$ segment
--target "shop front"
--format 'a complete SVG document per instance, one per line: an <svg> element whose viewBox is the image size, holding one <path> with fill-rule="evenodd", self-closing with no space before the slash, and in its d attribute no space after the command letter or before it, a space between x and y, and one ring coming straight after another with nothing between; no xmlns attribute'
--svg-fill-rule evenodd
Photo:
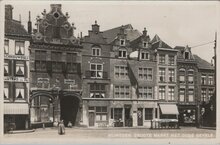
<svg viewBox="0 0 220 145"><path fill-rule="evenodd" d="M196 106L190 105L191 106L184 105L184 106L182 105L180 106L178 106L180 114L179 117L179 122L181 126L196 126L197 122L197 111Z"/></svg>

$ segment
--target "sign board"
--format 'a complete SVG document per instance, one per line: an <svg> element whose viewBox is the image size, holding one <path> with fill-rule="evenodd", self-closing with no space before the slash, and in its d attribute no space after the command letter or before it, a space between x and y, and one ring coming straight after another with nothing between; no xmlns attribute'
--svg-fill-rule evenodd
<svg viewBox="0 0 220 145"><path fill-rule="evenodd" d="M29 60L29 57L28 56L20 55L13 55L5 54L4 57L5 59L9 59L22 60Z"/></svg>
<svg viewBox="0 0 220 145"><path fill-rule="evenodd" d="M75 80L71 79L64 79L64 84L73 85L75 84Z"/></svg>
<svg viewBox="0 0 220 145"><path fill-rule="evenodd" d="M17 77L5 76L4 79L4 81L13 82L29 82L29 79L27 78L21 77Z"/></svg>
<svg viewBox="0 0 220 145"><path fill-rule="evenodd" d="M38 78L37 81L37 83L45 83L45 84L49 83L49 78Z"/></svg>

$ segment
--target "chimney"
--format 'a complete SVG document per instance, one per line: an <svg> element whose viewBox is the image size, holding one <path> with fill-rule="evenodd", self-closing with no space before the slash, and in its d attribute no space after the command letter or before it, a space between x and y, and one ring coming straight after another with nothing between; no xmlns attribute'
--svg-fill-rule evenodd
<svg viewBox="0 0 220 145"><path fill-rule="evenodd" d="M31 34L32 32L32 27L31 16L31 12L29 10L29 14L28 27L28 33Z"/></svg>
<svg viewBox="0 0 220 145"><path fill-rule="evenodd" d="M96 33L100 32L99 31L99 25L98 25L96 20L95 19L95 23L96 24L92 25L92 31Z"/></svg>
<svg viewBox="0 0 220 145"><path fill-rule="evenodd" d="M53 4L49 5L51 6L51 11L61 10L62 5L60 4Z"/></svg>
<svg viewBox="0 0 220 145"><path fill-rule="evenodd" d="M5 19L10 20L14 19L13 18L13 6L11 5L5 5Z"/></svg>
<svg viewBox="0 0 220 145"><path fill-rule="evenodd" d="M143 35L143 36L147 36L147 32L146 28L144 28Z"/></svg>

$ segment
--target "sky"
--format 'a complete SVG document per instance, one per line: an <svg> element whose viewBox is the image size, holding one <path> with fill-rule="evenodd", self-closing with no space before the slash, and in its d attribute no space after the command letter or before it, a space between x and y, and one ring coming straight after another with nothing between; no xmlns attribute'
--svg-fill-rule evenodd
<svg viewBox="0 0 220 145"><path fill-rule="evenodd" d="M100 26L100 30L102 31L123 25L130 24L136 29L142 32L145 26L152 40L156 33L165 42L172 47L189 45L192 49L193 53L198 55L210 63L214 54L213 43L197 47L192 47L212 41L215 39L215 33L217 30L218 23L217 6L218 2L214 1L210 2L193 2L189 1L183 2L165 2L161 1L157 2L141 1L136 2L126 1L92 1L88 2L82 1L62 1L46 2L34 1L30 2L24 1L10 1L6 3L13 4L13 18L19 20L19 15L21 15L21 22L27 29L28 13L31 10L31 18L34 28L37 14L42 17L41 14L45 8L48 13L50 10L50 4L54 3L57 4L62 4L62 10L64 14L68 12L70 17L69 20L70 23L75 23L76 28L75 35L76 35L82 32L84 36L88 34L88 30L91 30L91 26L96 20Z"/></svg>

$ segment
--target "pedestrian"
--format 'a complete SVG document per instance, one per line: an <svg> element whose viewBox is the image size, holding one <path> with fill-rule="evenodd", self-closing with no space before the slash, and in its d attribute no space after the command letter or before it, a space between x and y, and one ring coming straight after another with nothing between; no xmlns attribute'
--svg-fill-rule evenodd
<svg viewBox="0 0 220 145"><path fill-rule="evenodd" d="M59 123L58 128L58 134L62 135L65 134L65 127L62 119Z"/></svg>
<svg viewBox="0 0 220 145"><path fill-rule="evenodd" d="M72 128L72 125L71 121L69 121L67 126L70 128Z"/></svg>

